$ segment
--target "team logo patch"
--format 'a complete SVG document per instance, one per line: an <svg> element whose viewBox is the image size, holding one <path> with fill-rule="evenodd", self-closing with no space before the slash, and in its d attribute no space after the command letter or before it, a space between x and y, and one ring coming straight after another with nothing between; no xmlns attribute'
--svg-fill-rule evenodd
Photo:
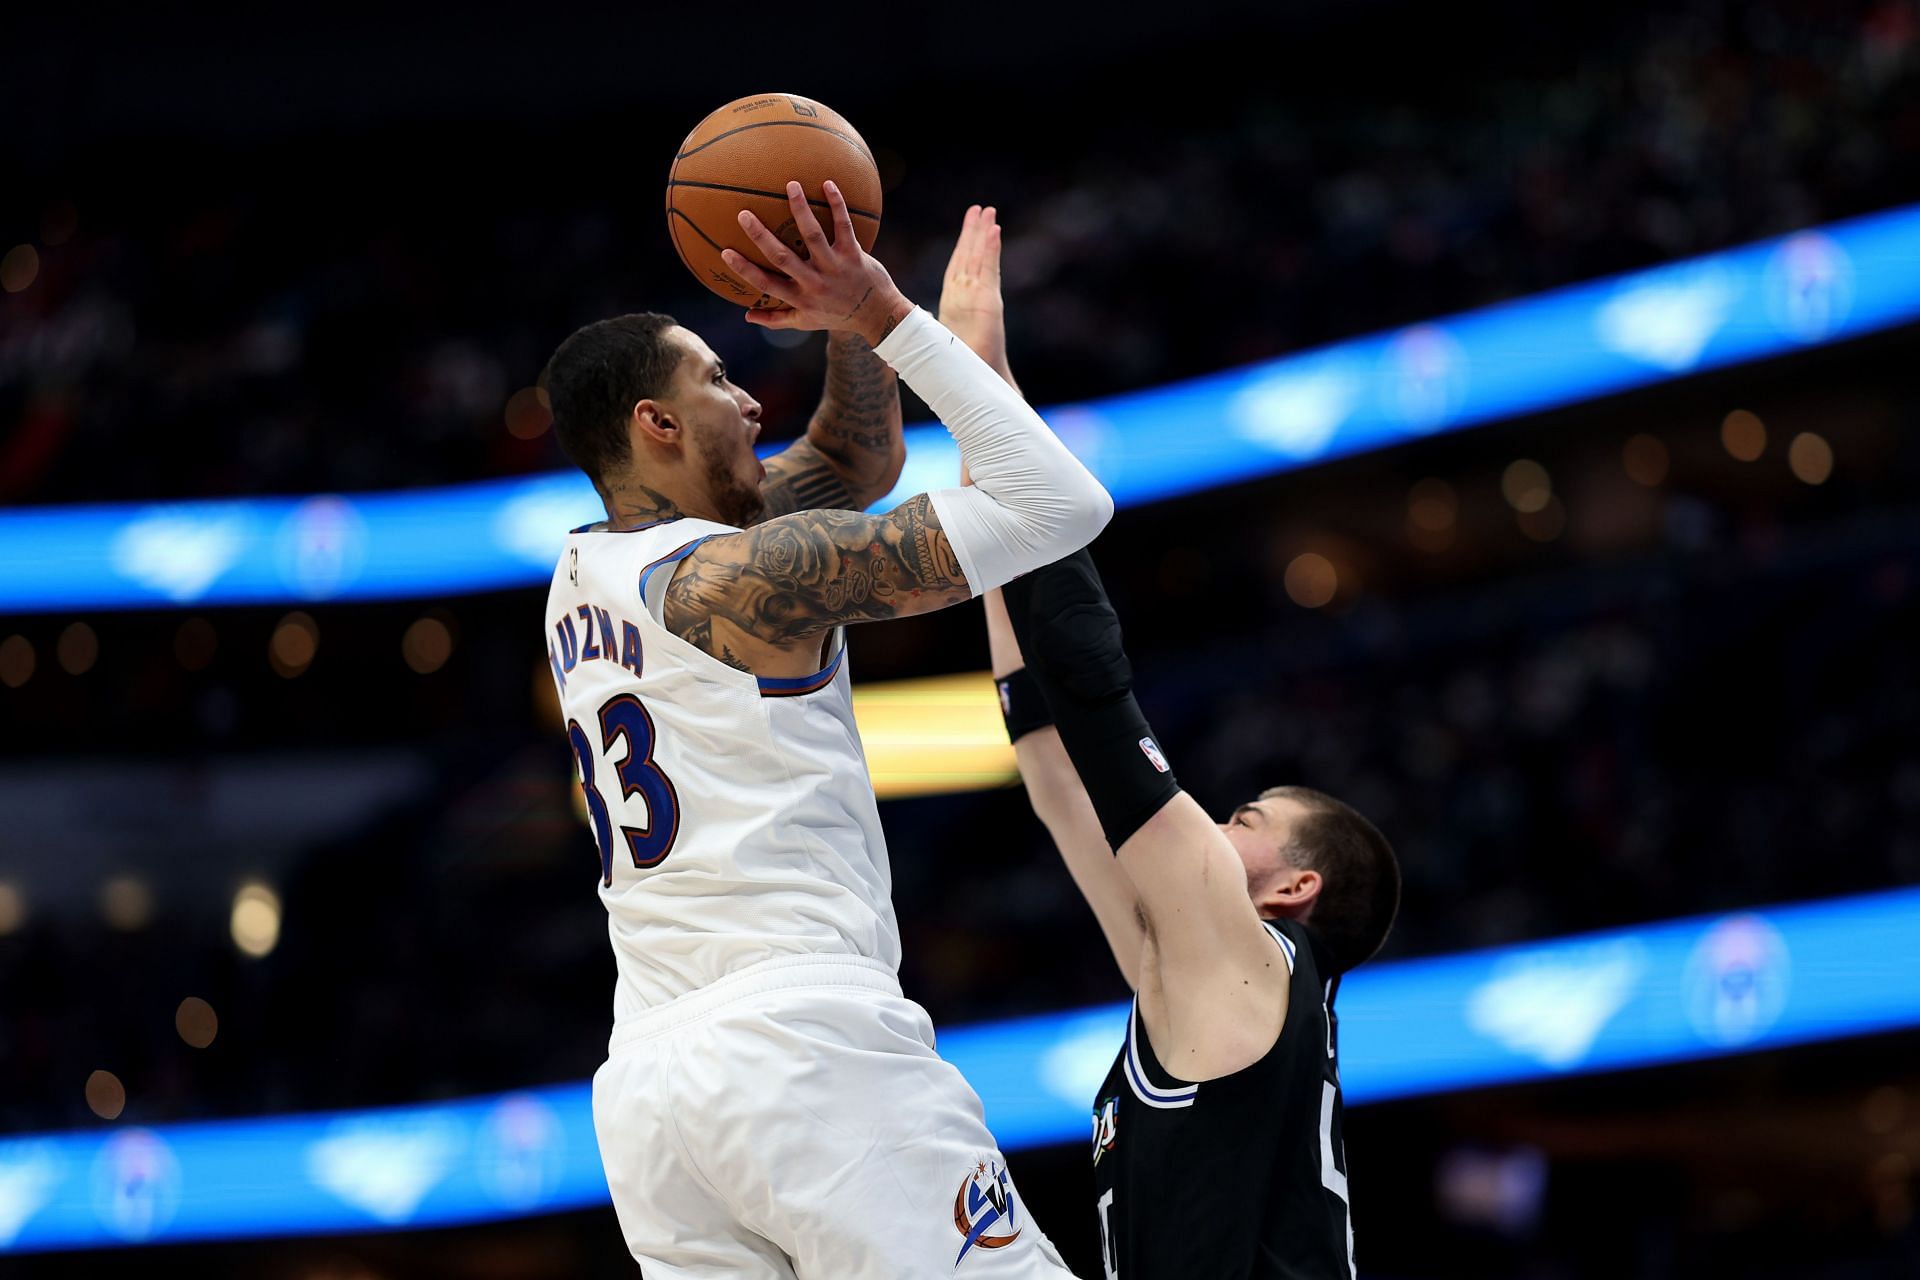
<svg viewBox="0 0 1920 1280"><path fill-rule="evenodd" d="M1144 737L1139 740L1138 745L1142 752L1157 771L1163 773L1169 772L1170 767L1155 742L1149 737Z"/></svg>
<svg viewBox="0 0 1920 1280"><path fill-rule="evenodd" d="M1008 1172L996 1162L980 1162L966 1176L957 1193L954 1208L954 1225L964 1239L955 1263L956 1268L972 1248L997 1249L1011 1244L1021 1232L1016 1219L1016 1203Z"/></svg>
<svg viewBox="0 0 1920 1280"><path fill-rule="evenodd" d="M1113 1149L1117 1140L1117 1113L1118 1097L1108 1097L1093 1113L1092 1124L1093 1163L1097 1165L1102 1155Z"/></svg>

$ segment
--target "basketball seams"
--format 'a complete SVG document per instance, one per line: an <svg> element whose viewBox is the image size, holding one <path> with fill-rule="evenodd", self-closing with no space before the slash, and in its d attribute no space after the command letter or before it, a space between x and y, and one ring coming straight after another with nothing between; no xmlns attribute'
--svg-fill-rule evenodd
<svg viewBox="0 0 1920 1280"><path fill-rule="evenodd" d="M792 226L791 204L784 189L773 190L774 180L796 178L815 190L829 175L846 192L846 206L862 249L870 251L882 219L883 191L873 154L849 122L821 104L783 94L769 99L740 99L754 111L785 102L810 119L764 119L738 124L703 139L702 134L742 108L732 104L710 114L688 137L670 164L665 202L673 248L695 277L712 292L730 301L751 306L735 287L743 282L721 260L725 248L736 248L751 260L762 261L758 249L734 229L735 214L743 206L753 210L768 227ZM798 124L814 131L796 136L753 132L773 124ZM833 206L823 199L807 198L808 206L827 223ZM681 222L693 230L694 241L682 234Z"/></svg>
<svg viewBox="0 0 1920 1280"><path fill-rule="evenodd" d="M785 192L777 192L748 187L686 179L670 178L669 187L685 187L728 192L763 197L784 202L788 197ZM876 221L880 221L880 214L870 211L849 206L848 211L850 215ZM830 209L828 202L822 199L807 198L807 204L822 209Z"/></svg>
<svg viewBox="0 0 1920 1280"><path fill-rule="evenodd" d="M676 220L684 221L689 228L717 252L722 248L699 227L698 223L683 211L669 206L668 212L670 232L676 252L691 271L695 269L680 242ZM728 299L737 303L740 298L753 296L754 292L750 286L742 290L738 297ZM718 293L712 282L701 276L695 271L696 277L711 290ZM763 306L775 301L762 293L758 298L758 304ZM730 272L726 272L729 279L739 280Z"/></svg>
<svg viewBox="0 0 1920 1280"><path fill-rule="evenodd" d="M670 222L670 228L674 233L676 250L681 252L681 256L685 261L685 252L679 248L677 231L672 220L676 218L682 220L712 248L718 253L724 247L708 236L688 214L677 208L670 206L667 211Z"/></svg>
<svg viewBox="0 0 1920 1280"><path fill-rule="evenodd" d="M757 122L736 127L718 134L690 150L677 153L675 157L676 162L689 158L727 138L746 131L768 127L801 127L819 130L830 134L857 148L866 158L870 164L877 164L862 140L827 125L803 120L775 120Z"/></svg>

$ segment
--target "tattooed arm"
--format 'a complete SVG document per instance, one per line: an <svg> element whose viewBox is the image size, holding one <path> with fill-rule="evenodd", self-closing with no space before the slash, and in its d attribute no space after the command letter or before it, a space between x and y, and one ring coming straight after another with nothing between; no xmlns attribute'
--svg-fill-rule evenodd
<svg viewBox="0 0 1920 1280"><path fill-rule="evenodd" d="M933 611L967 600L972 591L927 495L917 495L889 513L874 515L850 511L805 511L770 520L743 532L709 539L684 559L670 583L663 601L663 621L670 631L721 660L769 676L796 660L804 668L814 655L799 647L841 624L882 620Z"/></svg>
<svg viewBox="0 0 1920 1280"><path fill-rule="evenodd" d="M896 374L858 334L836 332L829 336L826 388L804 438L768 460L763 490L769 518L815 507L863 509L887 493L898 479L906 455L901 433L902 418Z"/></svg>
<svg viewBox="0 0 1920 1280"><path fill-rule="evenodd" d="M799 511L702 542L680 561L661 601L667 628L717 658L766 677L805 674L818 666L820 637L842 623L872 621L927 612L959 602L1085 546L1112 517L1112 499L1030 406L949 330L905 300L879 265L860 252L843 198L832 183L825 188L837 235L829 244L797 183L789 185L789 202L811 252L802 259L746 211L740 223L775 268L772 272L729 250L726 264L750 283L789 303L794 310L749 314L749 319L772 327L853 329L929 404L958 446L975 484L915 496L881 517L854 511Z"/></svg>

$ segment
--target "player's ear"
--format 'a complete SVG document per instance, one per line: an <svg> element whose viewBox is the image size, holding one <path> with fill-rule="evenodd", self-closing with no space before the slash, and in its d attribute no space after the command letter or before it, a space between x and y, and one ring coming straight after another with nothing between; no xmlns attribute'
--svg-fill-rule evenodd
<svg viewBox="0 0 1920 1280"><path fill-rule="evenodd" d="M662 402L651 399L643 399L635 403L630 416L630 429L639 432L642 437L663 445L670 445L678 442L680 428L670 411Z"/></svg>
<svg viewBox="0 0 1920 1280"><path fill-rule="evenodd" d="M1324 885L1323 877L1315 870L1289 867L1283 876L1269 891L1267 898L1271 904L1289 916L1297 918L1305 913L1317 900Z"/></svg>

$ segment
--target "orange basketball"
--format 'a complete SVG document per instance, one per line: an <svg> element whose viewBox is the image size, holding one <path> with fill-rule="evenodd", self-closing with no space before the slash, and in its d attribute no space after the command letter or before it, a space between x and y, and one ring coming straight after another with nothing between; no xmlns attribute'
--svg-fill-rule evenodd
<svg viewBox="0 0 1920 1280"><path fill-rule="evenodd" d="M739 210L751 210L784 242L804 257L807 253L785 196L786 183L798 180L829 239L835 232L823 185L829 179L838 185L847 203L858 243L871 250L881 218L882 190L875 162L863 139L844 118L818 102L786 93L743 97L714 111L692 130L673 161L666 193L667 220L676 250L687 267L715 294L746 307L777 308L786 305L758 291L725 267L720 251L731 247L761 266L770 266L736 221Z"/></svg>

